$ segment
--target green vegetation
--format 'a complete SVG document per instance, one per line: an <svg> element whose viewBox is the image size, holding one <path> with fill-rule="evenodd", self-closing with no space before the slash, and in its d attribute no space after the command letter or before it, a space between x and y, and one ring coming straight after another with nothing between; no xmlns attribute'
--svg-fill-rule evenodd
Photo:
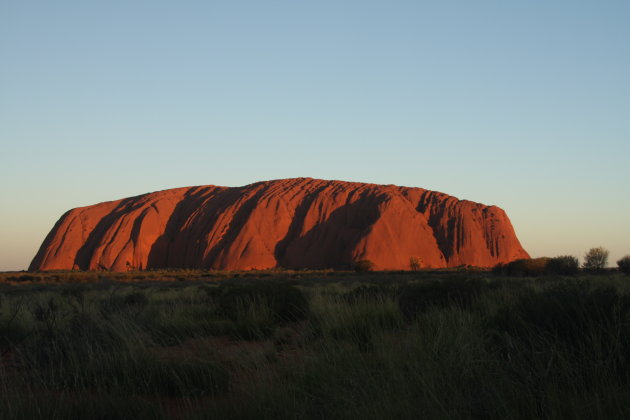
<svg viewBox="0 0 630 420"><path fill-rule="evenodd" d="M124 273L0 273L0 411L2 419L146 418L237 419L287 419L478 418L489 419L572 418L597 419L630 417L630 281L619 272L538 275L536 261L532 266L517 265L518 278L483 271L449 270L404 272L269 271L225 273L194 271L167 271ZM573 267L575 260L558 256L559 267ZM525 268L537 274L527 276Z"/></svg>

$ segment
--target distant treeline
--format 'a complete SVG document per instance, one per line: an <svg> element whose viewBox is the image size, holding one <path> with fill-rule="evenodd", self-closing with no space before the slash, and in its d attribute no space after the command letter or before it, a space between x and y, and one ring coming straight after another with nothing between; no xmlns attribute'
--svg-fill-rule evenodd
<svg viewBox="0 0 630 420"><path fill-rule="evenodd" d="M559 256L552 258L544 257L529 259L519 259L506 264L499 264L492 269L493 273L498 275L523 276L537 276L550 274L569 275L577 274L581 269L588 272L603 272L606 268L608 263L609 251L603 247L592 248L585 254L583 263L581 266L577 257L570 255ZM623 273L630 274L630 255L626 255L617 261L617 269Z"/></svg>

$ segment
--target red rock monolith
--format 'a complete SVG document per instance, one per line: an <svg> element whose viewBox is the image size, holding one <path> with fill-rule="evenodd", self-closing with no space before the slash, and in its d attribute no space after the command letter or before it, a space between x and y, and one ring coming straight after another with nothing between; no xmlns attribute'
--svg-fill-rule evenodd
<svg viewBox="0 0 630 420"><path fill-rule="evenodd" d="M488 267L529 256L519 243L509 219L502 209L456 198L442 193L416 188L300 178L261 182L241 187L201 186L166 190L70 210L62 216L45 239L30 266L30 270L74 269L123 271L136 269L185 268L236 270L283 268L321 268L348 269L358 260L371 260L377 270L407 270L412 258L426 269L465 265Z"/></svg>

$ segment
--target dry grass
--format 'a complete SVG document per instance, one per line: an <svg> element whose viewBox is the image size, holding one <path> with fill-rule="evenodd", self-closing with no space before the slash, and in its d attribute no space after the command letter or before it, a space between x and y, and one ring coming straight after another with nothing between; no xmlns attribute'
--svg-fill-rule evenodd
<svg viewBox="0 0 630 420"><path fill-rule="evenodd" d="M630 281L618 273L527 278L494 277L487 272L457 270L367 273L319 271L277 271L222 273L186 270L122 273L91 272L3 273L0 288L0 411L3 419L140 418L310 419L453 418L628 418L630 411L630 368L625 361L630 357ZM32 275L30 279L14 280L21 275Z"/></svg>

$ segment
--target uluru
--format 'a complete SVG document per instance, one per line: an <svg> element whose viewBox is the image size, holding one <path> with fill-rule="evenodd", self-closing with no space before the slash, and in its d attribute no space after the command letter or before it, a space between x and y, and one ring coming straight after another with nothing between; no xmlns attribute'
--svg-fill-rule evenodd
<svg viewBox="0 0 630 420"><path fill-rule="evenodd" d="M412 259L425 268L441 268L465 265L488 267L529 256L520 243L506 214L501 208L458 199L446 194L419 188L302 178L260 182L240 187L200 186L171 189L73 209L62 215L44 241L30 265L29 270L105 270L122 271L142 269L181 268L236 270L283 268L301 269L316 268L349 269L359 260L370 260L376 270L409 270Z"/></svg>

